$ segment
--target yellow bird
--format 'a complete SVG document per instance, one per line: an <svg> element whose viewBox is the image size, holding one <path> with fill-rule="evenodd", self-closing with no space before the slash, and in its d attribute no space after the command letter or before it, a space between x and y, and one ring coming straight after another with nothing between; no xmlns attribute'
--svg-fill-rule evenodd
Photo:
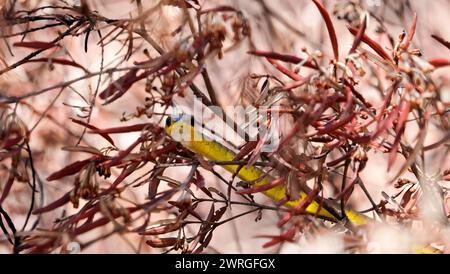
<svg viewBox="0 0 450 274"><path fill-rule="evenodd" d="M237 157L235 153L216 141L212 140L194 128L194 118L186 119L185 117L178 119L167 118L165 129L167 133L189 150L213 161L232 161ZM274 179L266 175L263 170L254 166L248 167L244 166L239 169L239 165L224 165L223 168L232 173L237 175L241 180L248 182L255 182L253 186L261 186L269 183ZM307 213L318 216L331 221L338 221L334 215L324 208L319 205L316 201L312 201L306 208ZM287 190L284 185L280 185L262 192L268 197L277 202L284 200L287 196ZM355 226L363 225L368 223L370 219L356 212L350 210L346 210L346 214L350 222ZM298 199L293 201L288 201L282 205L288 207L294 207L302 202L307 196L306 192L301 192Z"/></svg>

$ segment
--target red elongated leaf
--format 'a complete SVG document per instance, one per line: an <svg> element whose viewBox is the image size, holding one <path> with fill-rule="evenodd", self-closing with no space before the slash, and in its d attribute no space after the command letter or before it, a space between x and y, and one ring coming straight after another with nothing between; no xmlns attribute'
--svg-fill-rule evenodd
<svg viewBox="0 0 450 274"><path fill-rule="evenodd" d="M325 147L328 149L333 149L343 144L342 140L338 139L334 139L330 137L324 136L320 136L318 137L313 137L309 139L312 142L319 142L324 143Z"/></svg>
<svg viewBox="0 0 450 274"><path fill-rule="evenodd" d="M234 157L233 161L238 161L242 159L247 155L251 153L255 148L256 147L258 142L256 141L249 141L241 148L238 154Z"/></svg>
<svg viewBox="0 0 450 274"><path fill-rule="evenodd" d="M389 61L392 62L392 57L383 49L381 45L366 35L364 34L362 37L362 41L370 47L380 56L384 59ZM348 26L349 31L354 35L356 36L358 33L358 29L354 28L355 27Z"/></svg>
<svg viewBox="0 0 450 274"><path fill-rule="evenodd" d="M340 157L335 160L328 162L327 165L328 167L332 167L335 166L349 158L351 155L351 153L349 152L347 153L344 154L344 155Z"/></svg>
<svg viewBox="0 0 450 274"><path fill-rule="evenodd" d="M287 196L283 198L282 199L275 202L275 205L278 207L280 207L284 205L290 201L290 198Z"/></svg>
<svg viewBox="0 0 450 274"><path fill-rule="evenodd" d="M283 242L283 240L279 237L273 237L273 239L268 242L264 243L262 247L264 248L268 248L279 244Z"/></svg>
<svg viewBox="0 0 450 274"><path fill-rule="evenodd" d="M290 139L294 137L301 128L303 125L303 121L301 120L297 120L294 124L291 130L281 142L276 152L286 144ZM273 152L268 155L271 156L275 154L275 152Z"/></svg>
<svg viewBox="0 0 450 274"><path fill-rule="evenodd" d="M281 234L276 236L272 236L266 235L256 236L259 238L272 238L272 240L268 242L263 245L263 248L267 248L286 241L288 242L292 242L294 239L294 238L297 233L297 228L294 226L293 226Z"/></svg>
<svg viewBox="0 0 450 274"><path fill-rule="evenodd" d="M84 208L70 220L72 223L76 223L80 221L81 220L86 219L93 218L96 213L100 212L100 207L99 203L93 205L89 208L82 207Z"/></svg>
<svg viewBox="0 0 450 274"><path fill-rule="evenodd" d="M114 142L110 136L107 133L99 132L96 131L100 131L98 128L85 122L75 119L72 118L71 121L75 123L79 124L88 128L95 131L100 135L112 145L115 146Z"/></svg>
<svg viewBox="0 0 450 274"><path fill-rule="evenodd" d="M407 159L400 170L397 173L389 183L390 184L391 184L406 171L407 171L410 166L415 162L417 156L423 147L423 145L427 132L426 128L426 124L429 118L430 114L429 112L426 112L424 116L424 120L420 125L421 129L418 135L417 141L416 144L413 149L409 154Z"/></svg>
<svg viewBox="0 0 450 274"><path fill-rule="evenodd" d="M436 58L428 60L428 64L429 63L433 66L437 68L446 67L446 66L450 66L450 61L449 59L439 58Z"/></svg>
<svg viewBox="0 0 450 274"><path fill-rule="evenodd" d="M333 123L330 123L320 128L319 129L317 133L318 135L327 134L335 131L338 129L340 129L353 120L356 115L357 114L353 112L351 113L346 115L339 120Z"/></svg>
<svg viewBox="0 0 450 274"><path fill-rule="evenodd" d="M363 144L368 144L371 140L371 136L368 134L364 134L366 135L358 136L351 136L347 137L349 138L356 143Z"/></svg>
<svg viewBox="0 0 450 274"><path fill-rule="evenodd" d="M47 178L48 181L52 181L60 179L64 177L72 175L77 173L78 172L93 160L93 157L90 158L85 160L75 162L52 174L48 177Z"/></svg>
<svg viewBox="0 0 450 274"><path fill-rule="evenodd" d="M290 78L296 81L300 81L304 78L301 76L285 67L275 60L268 58L267 57L268 62L272 64L276 69Z"/></svg>
<svg viewBox="0 0 450 274"><path fill-rule="evenodd" d="M271 189L281 185L285 182L286 178L284 177L283 177L271 181L271 182L262 185L256 186L250 188L237 191L238 194L242 194L243 195L247 194L251 194L263 192Z"/></svg>
<svg viewBox="0 0 450 274"><path fill-rule="evenodd" d="M134 83L137 76L138 69L134 68L130 70L126 73L126 74L122 76L109 85L106 89L99 94L100 99L106 99L116 94L117 93L125 93L131 86Z"/></svg>
<svg viewBox="0 0 450 274"><path fill-rule="evenodd" d="M396 80L393 85L389 88L387 95L386 95L382 105L378 114L375 119L376 121L380 121L380 120L384 114L385 111L387 107L390 103L393 95L398 88L401 81L402 80Z"/></svg>
<svg viewBox="0 0 450 274"><path fill-rule="evenodd" d="M206 194L208 197L213 198L212 194L206 187L203 187L199 189L203 191L202 192Z"/></svg>
<svg viewBox="0 0 450 274"><path fill-rule="evenodd" d="M215 207L214 202L211 206L210 210L206 219L207 223L206 221L204 225L202 225L202 228L209 227L210 227L215 213ZM206 235L204 234L202 234L200 238L200 241L205 238Z"/></svg>
<svg viewBox="0 0 450 274"><path fill-rule="evenodd" d="M356 35L355 34L355 38L351 48L349 52L349 54L353 54L359 46L365 34L365 32L367 25L367 16L365 15L361 23L361 25Z"/></svg>
<svg viewBox="0 0 450 274"><path fill-rule="evenodd" d="M135 147L143 141L142 137L139 137L136 141L131 144L128 148L119 152L118 155L107 161L102 164L104 166L108 168L114 166L118 164L127 156L128 156Z"/></svg>
<svg viewBox="0 0 450 274"><path fill-rule="evenodd" d="M175 63L177 64L172 64L161 69L158 67L153 68L144 72L139 75L136 74L138 69L134 68L130 70L127 74L115 81L107 88L100 94L100 98L105 99L104 105L111 103L115 101L121 97L131 88L133 84L145 78L154 73L158 72L158 75L162 75L170 72L177 68L179 62Z"/></svg>
<svg viewBox="0 0 450 274"><path fill-rule="evenodd" d="M318 133L319 135L329 133L341 128L352 121L356 114L353 110L352 112L353 106L353 98L352 94L353 94L350 88L346 87L347 96L346 101L346 106L339 120L335 122L331 122L324 126L318 129Z"/></svg>
<svg viewBox="0 0 450 274"><path fill-rule="evenodd" d="M204 230L212 226L213 220L212 222L215 212L215 207L214 203L212 203L210 209L210 210L206 219L206 222L201 226L200 230ZM204 233L202 233L199 239L199 242L203 241L206 236L206 234Z"/></svg>
<svg viewBox="0 0 450 274"><path fill-rule="evenodd" d="M344 79L344 82L349 89L350 89L354 96L358 98L367 108L371 108L373 106L368 102L367 102L365 98L361 93L357 91L353 85L346 79Z"/></svg>
<svg viewBox="0 0 450 274"><path fill-rule="evenodd" d="M97 220L92 222L88 222L75 229L73 232L75 235L79 235L85 233L94 229L105 225L112 221L109 216L107 217L103 217ZM128 214L134 213L136 211L142 209L139 207L130 207L125 209ZM111 212L111 217L115 219L122 216L121 212L116 211L112 211L114 212Z"/></svg>
<svg viewBox="0 0 450 274"><path fill-rule="evenodd" d="M199 253L203 252L204 248L207 247L212 239L213 233L212 229L207 235L203 241L199 241L201 245L192 252L194 254L201 254Z"/></svg>
<svg viewBox="0 0 450 274"><path fill-rule="evenodd" d="M310 76L306 76L308 77L304 77L302 80L289 83L285 84L282 89L284 91L288 91L302 86L310 82Z"/></svg>
<svg viewBox="0 0 450 274"><path fill-rule="evenodd" d="M62 147L61 150L75 152L82 152L96 155L103 156L103 154L97 149L92 147L80 146L65 146L67 147Z"/></svg>
<svg viewBox="0 0 450 274"><path fill-rule="evenodd" d="M7 149L9 149L15 145L19 144L23 139L22 135L17 137L5 140L2 145L3 149L9 150Z"/></svg>
<svg viewBox="0 0 450 274"><path fill-rule="evenodd" d="M48 49L56 46L55 44L47 42L41 41L29 41L27 42L16 42L12 45L15 47L21 47L35 49Z"/></svg>
<svg viewBox="0 0 450 274"><path fill-rule="evenodd" d="M220 220L226 211L227 207L228 206L224 206L219 209L215 211L213 215L209 221L214 222L216 222Z"/></svg>
<svg viewBox="0 0 450 274"><path fill-rule="evenodd" d="M294 209L297 214L300 213L304 213L306 212L306 208L312 203L317 196L320 191L320 189L316 187L299 203L294 207ZM316 215L320 210L321 209L318 209Z"/></svg>
<svg viewBox="0 0 450 274"><path fill-rule="evenodd" d="M200 14L204 14L214 12L235 12L237 11L234 7L225 5L221 6L218 6L216 7L203 10L200 11Z"/></svg>
<svg viewBox="0 0 450 274"><path fill-rule="evenodd" d="M149 182L148 185L148 198L151 199L155 198L157 194L159 185L160 185L160 180L158 177L162 175L166 168L162 167L159 167L152 171L152 173L150 176Z"/></svg>
<svg viewBox="0 0 450 274"><path fill-rule="evenodd" d="M293 226L281 234L280 237L285 241L293 242L295 236L297 233L297 228L294 226Z"/></svg>
<svg viewBox="0 0 450 274"><path fill-rule="evenodd" d="M388 117L379 123L376 130L374 132L372 136L372 140L376 139L378 137L382 134L389 128L390 128L397 117L400 109L396 108L388 115Z"/></svg>
<svg viewBox="0 0 450 274"><path fill-rule="evenodd" d="M328 31L332 46L335 60L339 60L339 48L338 41L335 29L331 19L331 17L327 10L319 0L312 0L317 7L323 18L325 22Z"/></svg>
<svg viewBox="0 0 450 274"><path fill-rule="evenodd" d="M164 238L157 238L153 237L146 241L146 244L154 248L164 248L173 246L179 241L178 238L174 237Z"/></svg>
<svg viewBox="0 0 450 274"><path fill-rule="evenodd" d="M200 188L200 189L205 188L205 179L198 170L195 170L195 176L194 181L193 181L196 186ZM205 189L208 193L210 191L208 191Z"/></svg>
<svg viewBox="0 0 450 274"><path fill-rule="evenodd" d="M86 70L84 67L77 63L71 60L56 58L35 58L37 59L33 59L26 61L29 62L35 62L40 63L44 62L45 63L50 62L54 64L68 65L69 66L80 68L86 71Z"/></svg>
<svg viewBox="0 0 450 274"><path fill-rule="evenodd" d="M33 211L33 214L36 215L48 212L60 207L66 204L70 201L70 193L72 192L69 192L67 193L57 200L41 208L37 209Z"/></svg>
<svg viewBox="0 0 450 274"><path fill-rule="evenodd" d="M173 190L166 191L162 194L141 206L139 209L143 209L149 212L162 202L167 200L174 195L177 191L178 190L171 189ZM139 234L144 235L157 235L166 233L174 231L181 227L182 223L178 220L177 222L169 224L165 226L153 228L148 229L142 232L139 232ZM177 218L181 219L183 215L181 215ZM141 230L140 227L139 230Z"/></svg>
<svg viewBox="0 0 450 274"><path fill-rule="evenodd" d="M298 64L302 63L304 65L303 66L314 69L318 69L318 67L312 62L308 60L303 59L299 57L291 55L283 54L267 51L262 51L257 50L253 51L249 51L246 53L251 54L257 56L265 57L270 59L277 60L294 64Z"/></svg>
<svg viewBox="0 0 450 274"><path fill-rule="evenodd" d="M403 43L402 43L400 47L404 50L406 50L409 48L410 44L414 37L416 31L417 21L417 13L414 13L413 21L409 30L408 35L405 39Z"/></svg>
<svg viewBox="0 0 450 274"><path fill-rule="evenodd" d="M13 155L11 166L11 170L9 173L8 179L6 183L3 188L1 197L0 198L0 207L1 205L8 195L11 189L14 182L16 176L14 170L16 170L19 162L18 157L14 156Z"/></svg>
<svg viewBox="0 0 450 274"><path fill-rule="evenodd" d="M105 100L104 105L111 103L115 101L121 97L131 88L135 81L130 81L122 84L121 83L119 87L118 84L112 84L111 83L110 87L106 93L102 93L105 94L109 93L115 95L113 96L107 98L109 99ZM112 87L112 85L113 85L116 87Z"/></svg>
<svg viewBox="0 0 450 274"><path fill-rule="evenodd" d="M267 134L265 134L258 142L251 155L247 163L246 167L248 168L253 165L257 160L263 146L267 139Z"/></svg>
<svg viewBox="0 0 450 274"><path fill-rule="evenodd" d="M201 235L198 241L201 245L193 251L194 254L199 253L206 247L208 246L212 238L213 232L214 223L218 222L222 217L225 212L226 212L227 206L224 206L217 210L216 211L213 203L211 207L210 211L206 220L205 222L206 223L201 226L199 234Z"/></svg>
<svg viewBox="0 0 450 274"><path fill-rule="evenodd" d="M187 0L180 1L178 0L167 0L163 2L161 2L165 5L172 6L180 8L192 8L197 10L200 6L198 0L187 1Z"/></svg>
<svg viewBox="0 0 450 274"><path fill-rule="evenodd" d="M395 128L395 132L397 133L401 131L405 126L406 121L408 118L409 112L411 109L411 104L408 100L404 100L399 107L400 108L399 112L400 112L396 127Z"/></svg>
<svg viewBox="0 0 450 274"><path fill-rule="evenodd" d="M433 38L440 43L449 49L450 49L450 41L448 41L441 37L437 35L431 35L432 39Z"/></svg>
<svg viewBox="0 0 450 274"><path fill-rule="evenodd" d="M294 215L293 216L292 212L289 212L278 222L277 227L281 228L282 227L291 220Z"/></svg>
<svg viewBox="0 0 450 274"><path fill-rule="evenodd" d="M14 176L11 171L7 181L4 186L1 197L0 198L0 205L2 204L8 195L11 189L15 179L15 176Z"/></svg>
<svg viewBox="0 0 450 274"><path fill-rule="evenodd" d="M104 134L115 134L133 132L138 132L150 127L155 127L155 125L151 123L141 123L143 124L138 124L127 126L120 127L116 127L104 129L92 128L92 131L89 133Z"/></svg>
<svg viewBox="0 0 450 274"><path fill-rule="evenodd" d="M405 124L407 120L410 110L410 102L406 100L402 102L401 106L399 106L399 116L396 127L395 132L396 132L396 136L394 142L393 147L390 153L388 161L388 172L390 169L394 164L396 159L398 147L405 128Z"/></svg>

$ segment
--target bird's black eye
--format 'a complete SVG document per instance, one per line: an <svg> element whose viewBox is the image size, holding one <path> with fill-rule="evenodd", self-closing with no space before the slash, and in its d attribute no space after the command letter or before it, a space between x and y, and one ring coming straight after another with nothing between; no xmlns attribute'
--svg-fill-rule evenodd
<svg viewBox="0 0 450 274"><path fill-rule="evenodd" d="M167 117L166 122L166 127L169 127L171 124L171 117L169 117L171 116Z"/></svg>
<svg viewBox="0 0 450 274"><path fill-rule="evenodd" d="M193 116L191 116L191 120L190 120L192 128L195 124L195 121Z"/></svg>

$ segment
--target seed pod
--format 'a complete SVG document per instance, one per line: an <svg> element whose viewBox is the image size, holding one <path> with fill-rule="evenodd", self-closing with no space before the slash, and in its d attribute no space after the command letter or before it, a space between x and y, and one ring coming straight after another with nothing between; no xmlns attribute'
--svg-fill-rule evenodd
<svg viewBox="0 0 450 274"><path fill-rule="evenodd" d="M150 246L156 248L162 248L174 246L179 241L178 239L174 237L164 238L159 238L153 237L146 241L146 243Z"/></svg>

